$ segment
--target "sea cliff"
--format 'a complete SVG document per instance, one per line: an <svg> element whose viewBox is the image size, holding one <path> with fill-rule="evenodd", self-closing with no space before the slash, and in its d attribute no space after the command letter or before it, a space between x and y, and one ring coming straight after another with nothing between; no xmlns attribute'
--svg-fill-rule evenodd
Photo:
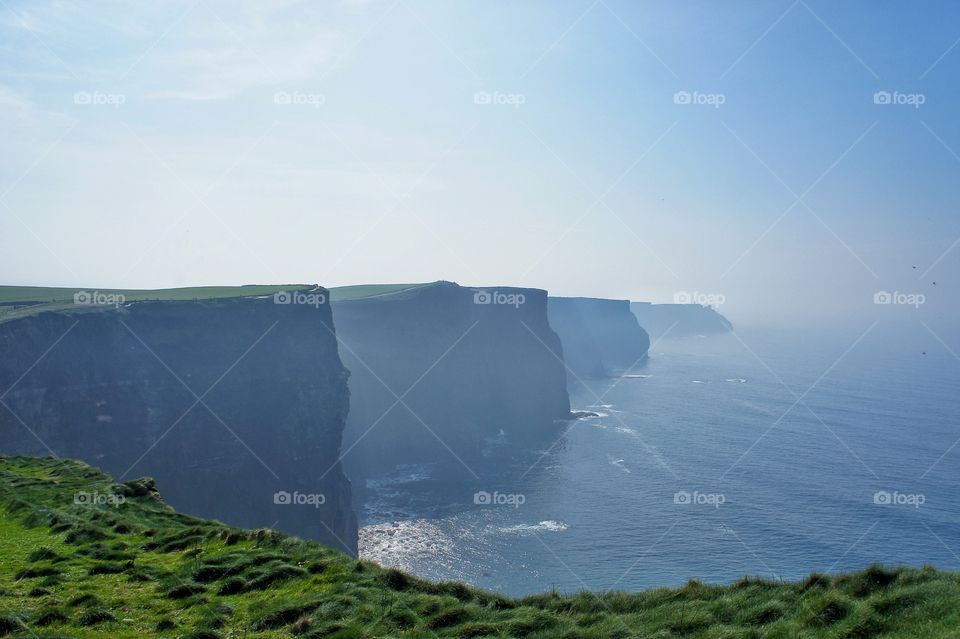
<svg viewBox="0 0 960 639"><path fill-rule="evenodd" d="M569 382L575 384L576 380L608 376L641 364L646 359L650 341L648 335L631 312L629 301L578 297L550 297L548 303L550 324L559 334L565 355Z"/></svg>
<svg viewBox="0 0 960 639"><path fill-rule="evenodd" d="M344 438L344 462L351 478L358 479L406 464L434 463L446 473L463 477L481 474L485 448L495 440L507 445L546 441L561 429L556 422L570 418L560 340L547 321L547 292L535 289L499 287L469 288L449 282L437 282L387 294L337 301L335 292L333 307L341 343L341 355L350 372L352 407Z"/></svg>
<svg viewBox="0 0 960 639"><path fill-rule="evenodd" d="M216 299L136 301L105 307L76 305L32 313L0 323L0 453L79 457L120 478L153 475L163 484L167 500L181 511L246 527L273 527L356 554L356 519L351 507L351 487L338 460L349 403L347 372L340 360L329 303L279 303L270 295ZM323 289L314 289L314 301L327 297Z"/></svg>

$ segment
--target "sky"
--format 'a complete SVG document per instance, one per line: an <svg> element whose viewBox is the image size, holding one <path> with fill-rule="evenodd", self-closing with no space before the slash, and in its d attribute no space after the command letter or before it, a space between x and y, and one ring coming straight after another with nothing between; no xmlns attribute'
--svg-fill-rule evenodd
<svg viewBox="0 0 960 639"><path fill-rule="evenodd" d="M452 280L467 285L532 285L555 293L665 302L688 299L716 303L733 321L865 320L922 313L933 323L958 316L960 225L956 199L960 174L960 90L960 8L953 2L746 0L549 0L469 2L459 0L191 1L87 3L1 0L0 13L0 284L146 288L218 284L313 282L325 285ZM886 291L893 303L874 303Z"/></svg>

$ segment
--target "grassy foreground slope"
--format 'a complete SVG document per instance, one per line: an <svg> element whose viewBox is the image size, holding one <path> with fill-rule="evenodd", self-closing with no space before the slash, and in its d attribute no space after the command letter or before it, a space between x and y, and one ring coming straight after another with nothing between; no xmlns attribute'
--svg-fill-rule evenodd
<svg viewBox="0 0 960 639"><path fill-rule="evenodd" d="M149 479L119 484L95 469L76 461L17 457L0 459L0 637L178 637L198 639L280 637L512 637L775 638L960 637L960 575L927 569L872 569L840 577L812 576L802 583L785 585L747 578L728 586L709 586L694 582L680 589L657 589L636 594L612 593L563 596L553 593L515 600L452 583L431 583L268 530L246 531L176 513L164 503Z"/></svg>

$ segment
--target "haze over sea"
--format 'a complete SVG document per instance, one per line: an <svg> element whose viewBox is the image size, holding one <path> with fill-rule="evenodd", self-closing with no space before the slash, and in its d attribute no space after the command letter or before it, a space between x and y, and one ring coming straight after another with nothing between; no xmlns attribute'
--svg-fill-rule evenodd
<svg viewBox="0 0 960 639"><path fill-rule="evenodd" d="M855 570L875 562L960 568L960 497L955 479L960 475L960 428L960 361L931 334L915 331L912 342L882 323L829 333L739 329L735 335L654 343L648 362L621 379L590 380L571 394L573 409L596 411L600 417L577 420L549 451L526 451L496 474L480 471L481 481L461 484L434 480L429 467L406 468L369 484L373 496L362 514L361 555L435 579L457 579L517 596L547 590L630 590L681 584L692 578L722 584L746 575L798 580L813 571L836 572ZM474 504L478 491L497 495L502 504Z"/></svg>

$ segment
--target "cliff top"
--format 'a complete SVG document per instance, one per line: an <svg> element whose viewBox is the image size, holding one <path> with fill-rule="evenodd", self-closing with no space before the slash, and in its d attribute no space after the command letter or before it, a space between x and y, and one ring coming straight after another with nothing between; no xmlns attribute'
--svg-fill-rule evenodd
<svg viewBox="0 0 960 639"><path fill-rule="evenodd" d="M258 285L191 287L161 289L123 289L44 287L0 286L0 323L46 311L69 309L84 309L93 310L114 308L116 304L140 301L185 301L267 296L277 292L312 289L315 285L298 284Z"/></svg>
<svg viewBox="0 0 960 639"><path fill-rule="evenodd" d="M692 581L680 589L657 589L635 594L613 592L564 596L552 593L514 600L456 583L433 583L365 561L356 561L322 546L267 530L247 531L176 513L163 502L151 480L141 479L121 484L79 461L0 456L0 635L20 638L57 636L129 638L151 636L279 638L284 637L528 637L533 639L623 637L952 637L960 620L960 574L923 569L873 567L859 573L840 576L814 575L797 585L746 578L728 586L712 586Z"/></svg>
<svg viewBox="0 0 960 639"><path fill-rule="evenodd" d="M111 300L120 300L124 303L142 301L183 301L224 299L267 296L281 291L308 290L315 287L311 284L282 284L274 285L210 286L157 289L119 289L90 287L82 288L11 286L0 286L0 322L11 320L49 310L76 309L86 307L91 310L116 306ZM430 285L414 283L410 284L373 284L328 288L331 300L336 301L380 297Z"/></svg>
<svg viewBox="0 0 960 639"><path fill-rule="evenodd" d="M119 289L90 287L84 288L14 286L0 286L0 322L21 318L45 311L85 308L89 310L106 309L116 306L112 300L118 300L122 303L142 301L181 301L222 299L269 296L277 292L312 289L316 284L281 284L275 285L210 286L157 289ZM425 283L368 284L333 287L328 289L331 302L366 299L385 298L427 287L442 285L459 286L453 282L438 281ZM512 290L516 287L480 287L479 288Z"/></svg>
<svg viewBox="0 0 960 639"><path fill-rule="evenodd" d="M344 301L358 299L364 299L391 295L397 293L431 285L433 283L413 283L409 284L369 284L334 287L330 289L331 301Z"/></svg>
<svg viewBox="0 0 960 639"><path fill-rule="evenodd" d="M312 284L285 284L279 285L208 286L204 287L190 287L159 289L116 289L89 287L85 288L46 287L0 286L0 305L15 305L31 303L73 303L75 294L82 293L122 294L127 301L163 300L170 301L179 301L199 299L214 299L270 295L275 292L281 291L300 290L314 288Z"/></svg>
<svg viewBox="0 0 960 639"><path fill-rule="evenodd" d="M336 287L330 288L331 300L335 302L341 301L370 300L382 299L387 300L406 299L420 294L426 290L435 289L441 289L479 292L483 291L520 292L528 292L537 291L545 295L545 290L528 287L504 286L472 286L444 280L438 280L432 282L412 284L376 284Z"/></svg>

